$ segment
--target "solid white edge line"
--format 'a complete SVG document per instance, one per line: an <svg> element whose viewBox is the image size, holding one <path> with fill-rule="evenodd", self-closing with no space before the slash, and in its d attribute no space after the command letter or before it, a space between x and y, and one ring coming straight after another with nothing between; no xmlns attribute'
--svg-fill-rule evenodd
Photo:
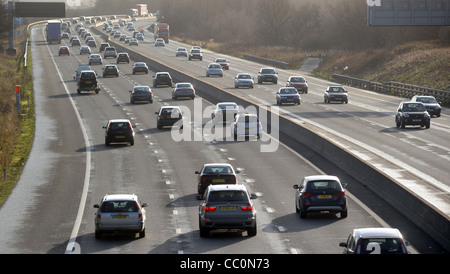
<svg viewBox="0 0 450 274"><path fill-rule="evenodd" d="M79 248L79 245L76 245L76 240L82 219L85 206L86 203L90 180L91 162L91 153L89 140L84 123L73 99L64 81L48 44L46 44L48 50L57 71L58 75L65 90L69 98L74 110L82 132L86 147L86 164L84 181L82 193L80 202L77 214L72 232L64 254L78 254L82 252ZM42 33L45 38L44 28L42 28Z"/></svg>

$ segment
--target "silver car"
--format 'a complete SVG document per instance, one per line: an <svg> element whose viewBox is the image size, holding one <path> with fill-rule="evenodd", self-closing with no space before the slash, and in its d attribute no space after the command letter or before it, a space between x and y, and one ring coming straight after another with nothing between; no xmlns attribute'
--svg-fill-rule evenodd
<svg viewBox="0 0 450 274"><path fill-rule="evenodd" d="M214 75L216 75L220 77L223 77L223 70L221 65L217 63L210 63L207 68L206 71L206 76L208 77Z"/></svg>
<svg viewBox="0 0 450 274"><path fill-rule="evenodd" d="M254 87L254 83L253 79L254 79L250 74L246 73L240 73L236 75L235 80L235 88L245 87L252 88Z"/></svg>
<svg viewBox="0 0 450 274"><path fill-rule="evenodd" d="M277 105L280 105L284 103L291 103L300 105L301 101L300 100L300 96L296 88L294 87L283 87L278 90L278 91L276 95L276 101Z"/></svg>
<svg viewBox="0 0 450 274"><path fill-rule="evenodd" d="M80 55L85 54L91 54L91 51L89 46L81 46L80 49Z"/></svg>
<svg viewBox="0 0 450 274"><path fill-rule="evenodd" d="M256 211L253 204L252 199L256 199L256 194L249 195L245 186L241 185L209 185L205 192L204 198L199 206L199 224L200 236L204 237L208 236L211 230L220 229L238 229L247 231L248 236L256 236L257 230Z"/></svg>
<svg viewBox="0 0 450 274"><path fill-rule="evenodd" d="M399 230L395 228L374 227L372 228L362 228L354 229L348 237L347 242L338 244L345 248L344 253L347 254L408 254L407 246L409 246L409 242L405 241Z"/></svg>
<svg viewBox="0 0 450 274"><path fill-rule="evenodd" d="M192 84L187 82L183 82L185 83L177 83L174 88L172 92L172 97L173 99L177 99L180 97L188 97L192 99L196 98L195 97L195 90Z"/></svg>
<svg viewBox="0 0 450 274"><path fill-rule="evenodd" d="M146 203L140 204L138 198L135 194L114 194L112 195L105 195L100 204L95 204L94 207L98 209L95 215L95 237L96 239L100 238L103 233L115 233L119 232L132 233L139 233L140 238L145 237L145 230L146 212L144 208L148 206Z"/></svg>
<svg viewBox="0 0 450 274"><path fill-rule="evenodd" d="M102 64L102 58L100 54L91 54L89 57L89 65L94 64Z"/></svg>
<svg viewBox="0 0 450 274"><path fill-rule="evenodd" d="M246 113L244 114L237 114L234 121L231 125L231 131L235 140L237 140L239 136L255 136L260 139L262 132L262 124L259 120L258 116L255 114Z"/></svg>

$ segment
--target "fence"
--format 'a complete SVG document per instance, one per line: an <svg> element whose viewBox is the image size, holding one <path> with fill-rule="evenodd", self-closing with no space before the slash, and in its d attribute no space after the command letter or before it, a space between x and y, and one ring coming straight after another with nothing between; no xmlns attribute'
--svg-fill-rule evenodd
<svg viewBox="0 0 450 274"><path fill-rule="evenodd" d="M332 77L341 83L346 85L365 89L385 94L393 95L401 97L410 98L416 95L425 95L434 96L438 102L444 105L450 106L450 91L435 89L401 83L395 82L379 83L352 77L335 74L333 74Z"/></svg>

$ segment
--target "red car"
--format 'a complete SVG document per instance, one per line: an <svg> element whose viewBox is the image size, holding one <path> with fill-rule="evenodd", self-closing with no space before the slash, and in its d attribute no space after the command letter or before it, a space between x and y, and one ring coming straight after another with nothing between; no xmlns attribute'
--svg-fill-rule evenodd
<svg viewBox="0 0 450 274"><path fill-rule="evenodd" d="M66 46L61 46L59 49L59 56L61 56L63 54L70 55L70 51L68 47Z"/></svg>
<svg viewBox="0 0 450 274"><path fill-rule="evenodd" d="M308 85L306 79L302 76L290 76L286 83L286 87L295 87L299 93L308 93Z"/></svg>
<svg viewBox="0 0 450 274"><path fill-rule="evenodd" d="M220 64L223 70L229 70L229 64L228 60L227 60L223 58L218 58L215 60L215 64L216 63Z"/></svg>

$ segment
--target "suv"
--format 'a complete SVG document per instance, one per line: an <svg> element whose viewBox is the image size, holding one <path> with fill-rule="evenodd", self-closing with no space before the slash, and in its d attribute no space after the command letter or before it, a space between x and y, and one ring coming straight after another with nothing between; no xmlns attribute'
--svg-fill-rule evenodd
<svg viewBox="0 0 450 274"><path fill-rule="evenodd" d="M105 65L105 67L103 69L103 77L106 77L112 75L118 77L119 77L119 70L116 65L112 64L107 64L109 65Z"/></svg>
<svg viewBox="0 0 450 274"><path fill-rule="evenodd" d="M415 95L411 100L411 102L422 102L430 115L430 116L435 115L438 117L440 117L441 113L441 108L440 104L442 104L436 100L435 97L431 96Z"/></svg>
<svg viewBox="0 0 450 274"><path fill-rule="evenodd" d="M202 54L201 50L197 49L191 49L189 52L189 54L188 59L190 60L194 59L198 59L198 60L202 61Z"/></svg>
<svg viewBox="0 0 450 274"><path fill-rule="evenodd" d="M127 232L132 233L139 233L139 237L145 237L145 229L146 213L145 208L149 205L146 203L140 204L137 195L133 194L115 194L111 195L105 195L100 204L95 204L94 207L98 209L95 215L95 238L99 239L103 233Z"/></svg>
<svg viewBox="0 0 450 274"><path fill-rule="evenodd" d="M293 188L297 190L295 196L295 206L296 212L300 214L300 218L306 218L308 212L319 212L323 211L336 212L340 212L340 218L347 218L347 211L345 191L346 184L341 184L338 177L329 175L314 175L310 176L304 177L300 185L295 184Z"/></svg>
<svg viewBox="0 0 450 274"><path fill-rule="evenodd" d="M203 196L206 189L209 185L222 184L237 184L237 175L240 171L235 171L231 164L224 163L209 163L203 165L202 169L194 173L198 175L197 180L197 189L199 196L199 198Z"/></svg>
<svg viewBox="0 0 450 274"><path fill-rule="evenodd" d="M120 63L123 62L129 63L130 61L128 53L124 52L120 53L118 53L117 59L116 61L118 65Z"/></svg>
<svg viewBox="0 0 450 274"><path fill-rule="evenodd" d="M72 78L78 82L78 79L82 71L87 70L91 70L91 67L89 65L85 64L80 64L75 72L76 73L74 77Z"/></svg>
<svg viewBox="0 0 450 274"><path fill-rule="evenodd" d="M128 142L132 147L134 144L134 135L135 137L134 127L128 119L114 119L108 121L107 125L102 127L105 129L105 145L108 146L112 143L121 143Z"/></svg>
<svg viewBox="0 0 450 274"><path fill-rule="evenodd" d="M173 86L172 78L168 72L157 72L153 78L153 87L157 87L159 85L167 85L171 87Z"/></svg>
<svg viewBox="0 0 450 274"><path fill-rule="evenodd" d="M98 85L96 72L92 70L82 70L80 74L77 81L77 91L79 95L82 91L95 91L96 94L98 94L100 90L100 88Z"/></svg>
<svg viewBox="0 0 450 274"><path fill-rule="evenodd" d="M158 115L157 118L157 128L160 129L165 126L173 126L179 121L181 121L181 124L179 128L182 129L183 127L183 117L182 112L179 106L162 106L158 112L154 113ZM179 122L178 125L180 124Z"/></svg>
<svg viewBox="0 0 450 274"><path fill-rule="evenodd" d="M117 53L115 48L113 47L106 47L104 53L104 57L105 59L109 57L116 58L117 58Z"/></svg>
<svg viewBox="0 0 450 274"><path fill-rule="evenodd" d="M216 229L243 229L247 231L248 236L256 236L257 230L256 211L253 204L252 199L256 199L256 194L249 195L245 186L241 185L230 185L209 185L205 192L204 198L199 206L199 224L200 236L204 237L208 236L210 231Z"/></svg>
<svg viewBox="0 0 450 274"><path fill-rule="evenodd" d="M329 103L332 101L339 101L342 103L348 103L348 94L346 90L341 86L328 86L324 94L324 103Z"/></svg>
<svg viewBox="0 0 450 274"><path fill-rule="evenodd" d="M422 127L430 128L430 116L426 109L424 104L421 102L401 102L397 110L395 118L396 128L405 128L406 125L419 125Z"/></svg>
<svg viewBox="0 0 450 274"><path fill-rule="evenodd" d="M341 243L338 245L345 248L344 254L408 254L407 246L409 246L409 242L405 242L402 235L398 229L394 228L383 228L378 227L374 228L364 228L354 229L345 243Z"/></svg>
<svg viewBox="0 0 450 274"><path fill-rule="evenodd" d="M261 68L259 72L258 71L258 76L257 78L258 84L262 84L264 82L272 82L273 84L277 84L278 78L278 74L275 70L274 68Z"/></svg>

